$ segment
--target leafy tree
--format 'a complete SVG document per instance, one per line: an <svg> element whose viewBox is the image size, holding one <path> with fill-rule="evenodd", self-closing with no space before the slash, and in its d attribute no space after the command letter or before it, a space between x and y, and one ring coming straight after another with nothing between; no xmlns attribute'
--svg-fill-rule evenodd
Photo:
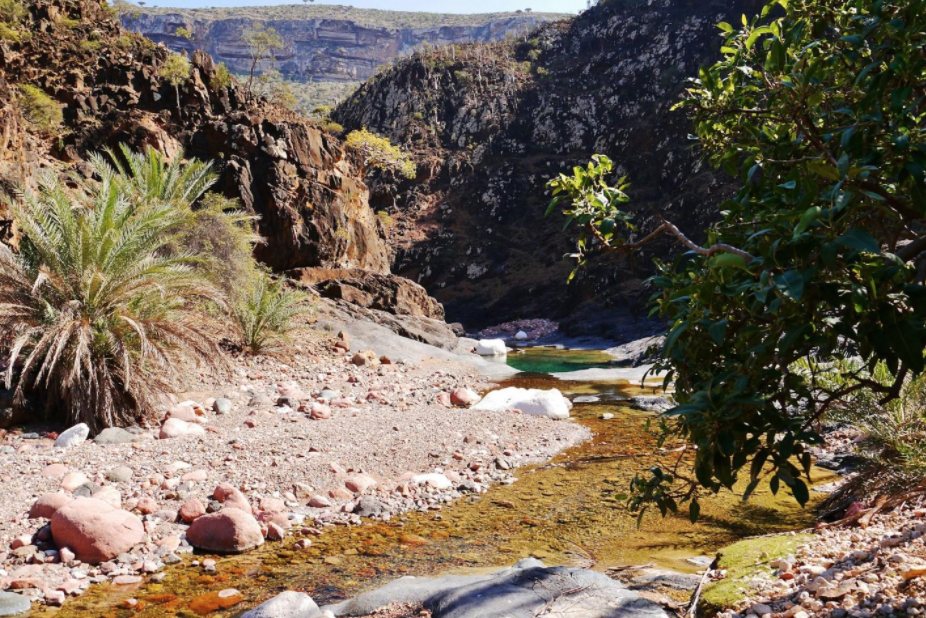
<svg viewBox="0 0 926 618"><path fill-rule="evenodd" d="M194 37L194 35L192 31L184 27L177 27L174 34L179 37L192 41Z"/></svg>
<svg viewBox="0 0 926 618"><path fill-rule="evenodd" d="M179 87L184 84L191 74L191 66L190 62L185 56L178 54L172 54L166 60L159 70L159 75L175 88L178 117L182 117L180 102Z"/></svg>
<svg viewBox="0 0 926 618"><path fill-rule="evenodd" d="M410 154L402 149L390 143L388 138L377 135L364 128L363 129L351 132L347 137L346 144L360 153L366 165L382 170L389 170L394 171L409 179L414 179L416 175L416 166Z"/></svg>
<svg viewBox="0 0 926 618"><path fill-rule="evenodd" d="M707 246L696 245L674 225L655 214L655 226L639 233L627 208L626 184L611 189L604 180L611 163L602 158L550 183L557 201L582 229L577 246L580 264L597 251L629 252L667 233L689 250L671 263L657 263L655 306L669 323L658 369L667 370L666 383L674 380L678 405L664 417L666 434L678 436L697 447L693 477L680 484L673 472L658 469L634 481L636 507L653 502L664 512L690 499L690 514L697 517L697 492L730 489L742 474L748 475L747 497L765 478L774 493L784 485L802 505L810 496L802 476L812 463L806 446L822 441L815 428L820 417L862 390L876 394L881 406L897 398L910 377L923 373L926 342L926 135L926 58L924 54L925 0L771 0L760 15L736 27L723 22L722 60L702 69L679 106L690 112L699 145L711 163L739 179L737 196L720 206L720 221L707 231ZM890 377L875 378L877 364L883 363Z"/></svg>
<svg viewBox="0 0 926 618"><path fill-rule="evenodd" d="M259 23L254 23L251 28L244 32L243 39L247 45L252 60L247 85L247 92L253 95L253 83L256 70L260 62L267 57L274 61L273 50L282 48L284 42L274 27L267 27Z"/></svg>
<svg viewBox="0 0 926 618"><path fill-rule="evenodd" d="M23 83L19 88L19 105L28 121L44 133L49 133L61 125L63 121L63 113L57 102L41 89L35 86Z"/></svg>
<svg viewBox="0 0 926 618"><path fill-rule="evenodd" d="M221 353L202 329L208 317L202 312L203 300L224 303L222 295L194 265L199 256L190 251L172 252L169 246L192 219L190 205L215 179L206 165L164 165L160 156L151 151L137 160L144 172L134 176L122 174L97 155L90 160L99 182L73 177L74 190L52 173L41 178L37 190L20 194L8 205L24 238L20 254L0 249L0 330L8 357L6 387L15 386L18 398L31 389L41 393L49 410L64 414L72 422L85 422L93 429L133 422L151 410L156 398L172 381L181 358L215 364Z"/></svg>

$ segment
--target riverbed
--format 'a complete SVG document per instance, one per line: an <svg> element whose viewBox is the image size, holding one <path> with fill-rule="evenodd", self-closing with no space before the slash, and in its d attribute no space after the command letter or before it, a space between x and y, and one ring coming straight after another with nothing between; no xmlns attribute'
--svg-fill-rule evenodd
<svg viewBox="0 0 926 618"><path fill-rule="evenodd" d="M563 564L603 570L619 566L650 563L688 573L698 570L688 559L711 554L723 546L747 536L798 529L812 524L812 510L799 508L789 495L772 496L766 491L757 491L747 504L731 493L702 499L701 522L692 526L685 513L663 519L656 513L647 514L638 525L636 515L627 511L624 500L632 477L654 465L668 465L691 455L671 452L677 445L666 444L662 453L655 446L654 414L629 408L625 399L641 393L640 385L624 381L578 382L557 380L548 374L608 365L606 356L598 351L534 350L513 357L509 362L518 369L531 369L500 385L559 389L576 400L572 421L590 427L594 438L562 453L549 463L518 470L513 484L495 486L485 494L467 497L439 511L408 514L386 523L370 522L362 526L329 528L304 551L292 547L298 537L239 556L219 557L215 574L192 564L205 556L194 556L166 570L165 580L132 586L99 585L59 610L44 608L34 615L127 617L132 616L196 616L202 595L229 588L238 589L246 600L236 607L212 612L210 616L230 616L284 590L304 590L320 604L344 599L404 575L424 576L452 572L476 572L509 565L530 555L550 564ZM815 481L827 482L828 471L814 470Z"/></svg>

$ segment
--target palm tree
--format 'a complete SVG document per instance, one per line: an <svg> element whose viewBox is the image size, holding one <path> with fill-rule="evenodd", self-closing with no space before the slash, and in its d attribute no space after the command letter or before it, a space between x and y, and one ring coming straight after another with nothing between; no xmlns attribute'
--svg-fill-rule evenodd
<svg viewBox="0 0 926 618"><path fill-rule="evenodd" d="M200 269L194 267L199 255L172 250L171 244L193 215L190 205L215 181L207 164L168 164L153 149L140 156L125 150L129 164L113 167L100 155L90 159L99 183L73 178L74 189L50 173L41 178L37 190L21 192L8 206L24 238L20 254L0 250L0 327L9 356L6 377L7 389L15 385L17 398L23 399L27 391L44 396L47 411L63 413L70 422L86 422L93 430L133 422L151 410L154 398L172 384L181 358L209 364L221 361L219 349L202 328L207 321L203 306L205 300L223 304L225 299Z"/></svg>

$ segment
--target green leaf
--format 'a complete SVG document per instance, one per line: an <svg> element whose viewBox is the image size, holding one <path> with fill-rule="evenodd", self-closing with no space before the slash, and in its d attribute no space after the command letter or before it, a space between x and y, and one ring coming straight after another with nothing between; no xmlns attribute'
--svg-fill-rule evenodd
<svg viewBox="0 0 926 618"><path fill-rule="evenodd" d="M880 253L880 247L877 241L867 232L857 229L852 229L836 239L835 244L852 250L873 253Z"/></svg>
<svg viewBox="0 0 926 618"><path fill-rule="evenodd" d="M689 518L691 523L693 524L697 522L700 516L701 509L697 498L693 498L689 506Z"/></svg>
<svg viewBox="0 0 926 618"><path fill-rule="evenodd" d="M817 219L823 214L823 210L818 206L812 206L805 211L794 230L793 237L796 238L802 234Z"/></svg>
<svg viewBox="0 0 926 618"><path fill-rule="evenodd" d="M773 280L776 287L782 294L796 301L800 301L803 294L805 282L804 274L796 270L790 270L775 276Z"/></svg>
<svg viewBox="0 0 926 618"><path fill-rule="evenodd" d="M726 22L721 22L718 24L718 28L723 31L729 33L733 32L734 30L733 26Z"/></svg>
<svg viewBox="0 0 926 618"><path fill-rule="evenodd" d="M733 267L748 270L748 266L746 261L742 256L731 253L721 253L712 257L709 261L710 267Z"/></svg>
<svg viewBox="0 0 926 618"><path fill-rule="evenodd" d="M727 329L729 322L728 320L724 319L713 324L708 330L713 341L718 345L722 345L725 341Z"/></svg>

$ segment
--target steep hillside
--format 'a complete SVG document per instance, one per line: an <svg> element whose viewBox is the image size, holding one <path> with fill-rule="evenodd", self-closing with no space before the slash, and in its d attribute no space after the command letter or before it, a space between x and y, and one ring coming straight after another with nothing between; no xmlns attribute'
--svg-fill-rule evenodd
<svg viewBox="0 0 926 618"><path fill-rule="evenodd" d="M755 0L654 0L650 2L611 0L568 22L547 24L528 36L526 41L426 50L369 81L336 111L337 120L349 128L369 127L414 150L419 162L419 176L413 183L383 176L372 181L374 208L388 210L398 223L392 228L393 269L425 285L446 306L449 318L474 327L517 317L570 317L572 322L599 333L610 327L618 336L636 328L636 316L602 308L633 305L641 296L651 254L641 255L636 264L606 262L567 287L566 278L573 264L563 257L573 249L560 217L542 218L548 199L544 185L551 176L586 162L593 153L607 153L630 178L634 207L644 214L655 208L691 231L701 228L723 196L725 180L706 167L691 148L685 115L670 111L684 87L684 80L719 52L718 22L757 9Z"/></svg>
<svg viewBox="0 0 926 618"><path fill-rule="evenodd" d="M177 91L157 74L170 52L138 36L125 33L114 16L97 0L38 0L30 3L23 29L32 33L20 43L4 42L0 87L7 112L3 134L13 138L0 149L8 185L28 178L41 166L83 170L87 154L124 141L137 148L149 143L172 155L184 147L188 154L217 162L221 175L220 188L231 197L240 197L245 207L261 216L260 230L268 240L258 255L276 269L316 266L332 268L362 268L378 272L389 272L380 225L367 205L367 191L339 141L308 122L262 102L246 103L238 87L209 88L214 68L208 55L194 54L192 75ZM37 87L63 108L63 125L44 129L22 119L22 98L15 95L22 83Z"/></svg>
<svg viewBox="0 0 926 618"><path fill-rule="evenodd" d="M465 43L497 41L526 32L544 22L566 17L558 14L502 13L479 15L461 15L399 12L349 8L348 6L286 6L188 10L166 9L131 9L123 12L122 21L125 26L177 51L202 49L237 72L247 72L252 62L242 33L256 21L276 29L283 39L285 48L275 51L275 67L288 78L305 81L362 81L372 76L379 67L423 44ZM178 27L193 33L191 39L177 35ZM261 68L271 66L267 61Z"/></svg>
<svg viewBox="0 0 926 618"><path fill-rule="evenodd" d="M31 0L8 3L16 10L0 11L0 192L8 194L20 186L34 184L41 172L90 175L89 155L125 142L136 151L151 145L172 158L184 150L187 156L212 161L220 178L215 188L258 216L258 230L266 241L255 250L258 258L277 271L286 271L298 280L315 287L363 319L382 323L400 334L450 347L457 343L443 320L443 309L416 284L390 274L383 224L369 206L367 189L354 156L340 140L301 117L261 99L249 100L235 82L217 84L214 62L206 53L193 53L190 76L176 88L158 74L172 52L139 35L125 31L104 0ZM0 239L15 247L19 240L8 213L0 211Z"/></svg>

